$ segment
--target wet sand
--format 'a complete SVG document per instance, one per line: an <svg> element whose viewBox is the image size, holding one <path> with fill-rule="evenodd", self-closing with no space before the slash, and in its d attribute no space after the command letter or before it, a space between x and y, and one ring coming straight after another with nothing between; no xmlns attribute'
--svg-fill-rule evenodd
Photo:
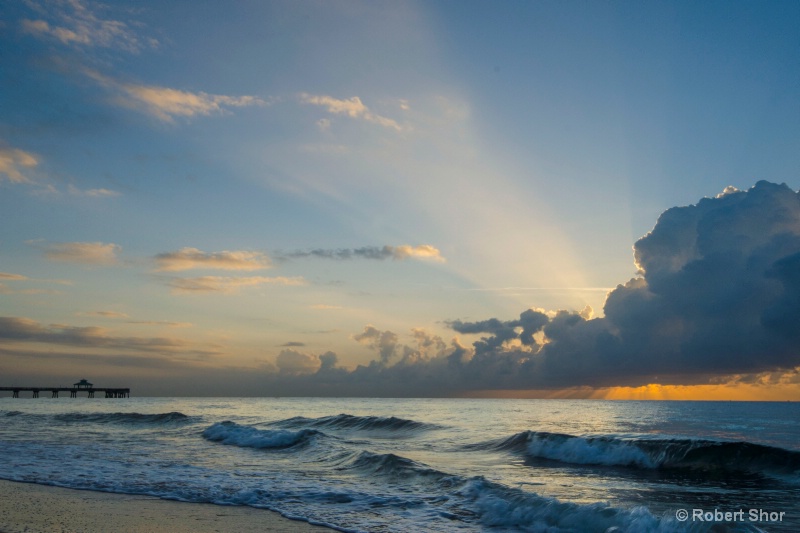
<svg viewBox="0 0 800 533"><path fill-rule="evenodd" d="M123 531L129 533L208 533L216 532L259 533L267 532L278 533L332 532L329 528L311 525L305 522L287 519L275 512L247 507L223 506L208 504L187 503L160 499L154 497L95 492L0 480L0 532L5 533L78 533L103 533L111 531Z"/></svg>

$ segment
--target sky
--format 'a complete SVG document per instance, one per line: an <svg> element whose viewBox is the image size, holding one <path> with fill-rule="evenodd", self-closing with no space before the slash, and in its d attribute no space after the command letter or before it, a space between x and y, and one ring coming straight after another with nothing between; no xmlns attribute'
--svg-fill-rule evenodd
<svg viewBox="0 0 800 533"><path fill-rule="evenodd" d="M134 395L563 397L800 400L800 20L798 2L564 2L154 1L22 0L0 6L0 385L68 385L84 377L99 386L130 386Z"/></svg>

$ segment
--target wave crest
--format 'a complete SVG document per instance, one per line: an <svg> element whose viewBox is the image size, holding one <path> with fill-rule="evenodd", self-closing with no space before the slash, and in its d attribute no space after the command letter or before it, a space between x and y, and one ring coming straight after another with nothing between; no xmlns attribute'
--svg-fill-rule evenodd
<svg viewBox="0 0 800 533"><path fill-rule="evenodd" d="M480 523L491 528L519 528L526 531L624 531L635 533L675 532L685 530L671 517L655 517L646 507L639 507L628 510L612 507L604 503L582 504L561 501L501 485L487 480L481 476L470 478L456 493L470 501Z"/></svg>
<svg viewBox="0 0 800 533"><path fill-rule="evenodd" d="M250 426L240 425L230 421L226 421L214 424L203 431L201 436L211 441L240 447L262 449L275 449L286 448L308 444L313 439L324 434L315 430L305 429L297 431L260 429Z"/></svg>
<svg viewBox="0 0 800 533"><path fill-rule="evenodd" d="M405 478L422 476L437 479L445 477L447 475L408 458L396 455L391 453L385 454L378 454L366 451L362 451L351 461L347 468L371 475L376 475Z"/></svg>
<svg viewBox="0 0 800 533"><path fill-rule="evenodd" d="M523 454L534 459L547 459L570 464L633 467L645 469L676 469L790 476L798 476L800 472L800 452L742 441L730 442L696 439L658 439L624 438L609 436L577 436L557 433L526 431L501 440L467 446L472 449L507 451Z"/></svg>
<svg viewBox="0 0 800 533"><path fill-rule="evenodd" d="M347 429L369 431L415 431L437 429L441 427L433 424L395 417L357 416L343 413L338 415L318 418L294 417L275 423L275 425L287 427L315 427L339 429Z"/></svg>

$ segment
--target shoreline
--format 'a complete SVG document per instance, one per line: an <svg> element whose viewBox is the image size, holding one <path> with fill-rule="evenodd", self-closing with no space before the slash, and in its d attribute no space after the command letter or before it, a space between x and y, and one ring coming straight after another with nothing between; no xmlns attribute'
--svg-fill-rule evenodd
<svg viewBox="0 0 800 533"><path fill-rule="evenodd" d="M234 530L240 533L262 533L266 531L278 533L321 533L335 531L327 527L312 525L303 521L286 518L274 511L243 506L228 506L205 503L192 503L161 499L153 496L124 494L66 488L23 482L0 480L0 533L45 532L88 532L123 531L135 533L215 533Z"/></svg>

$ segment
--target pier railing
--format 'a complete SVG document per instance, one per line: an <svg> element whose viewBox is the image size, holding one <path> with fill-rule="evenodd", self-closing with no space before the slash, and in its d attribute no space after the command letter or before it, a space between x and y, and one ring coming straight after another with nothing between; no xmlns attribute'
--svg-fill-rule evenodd
<svg viewBox="0 0 800 533"><path fill-rule="evenodd" d="M69 392L71 398L76 398L79 392L87 392L89 398L94 398L96 393L104 393L104 398L125 398L130 397L130 388L101 388L95 387L87 388L83 387L79 388L73 387L0 387L0 392L4 392L12 391L12 398L19 398L19 392L32 392L32 398L39 398L41 392L50 392L52 398L58 398L60 392Z"/></svg>

